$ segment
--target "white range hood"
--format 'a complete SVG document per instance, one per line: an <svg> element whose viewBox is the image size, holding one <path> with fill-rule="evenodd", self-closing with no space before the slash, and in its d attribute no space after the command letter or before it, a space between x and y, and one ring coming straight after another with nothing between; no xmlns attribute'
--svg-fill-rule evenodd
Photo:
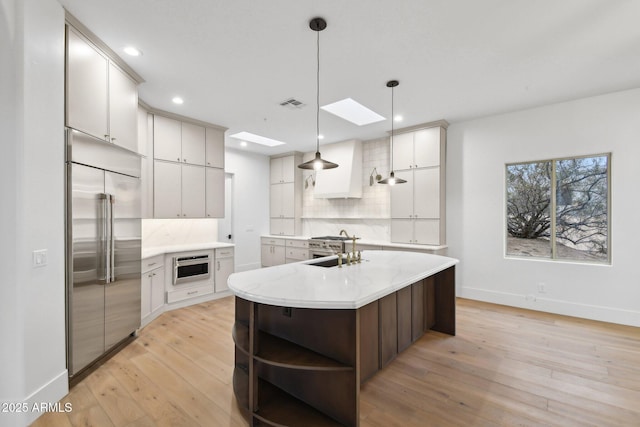
<svg viewBox="0 0 640 427"><path fill-rule="evenodd" d="M323 145L320 148L322 158L338 164L338 168L317 171L315 180L314 195L315 198L362 198L362 163L363 159L362 150L362 142L359 140L350 140L338 143Z"/></svg>

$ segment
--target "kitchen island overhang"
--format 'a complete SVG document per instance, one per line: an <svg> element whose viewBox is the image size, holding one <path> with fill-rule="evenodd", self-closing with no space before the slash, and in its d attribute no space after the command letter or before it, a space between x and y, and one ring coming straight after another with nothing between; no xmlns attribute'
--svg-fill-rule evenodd
<svg viewBox="0 0 640 427"><path fill-rule="evenodd" d="M236 320L233 332L235 347L234 391L238 403L250 420L281 425L298 425L302 422L320 425L359 425L359 386L393 360L397 355L431 329L455 336L455 266L459 260L442 256L411 252L379 251L364 251L361 264L328 268L310 265L314 260L233 274L229 278L229 287L236 296Z"/></svg>

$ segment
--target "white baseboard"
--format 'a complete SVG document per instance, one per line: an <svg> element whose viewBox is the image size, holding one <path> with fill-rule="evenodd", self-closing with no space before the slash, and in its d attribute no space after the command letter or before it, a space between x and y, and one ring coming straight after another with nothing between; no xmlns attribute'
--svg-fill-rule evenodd
<svg viewBox="0 0 640 427"><path fill-rule="evenodd" d="M68 371L65 369L37 390L23 400L23 404L26 404L28 411L18 414L14 420L16 424L5 424L3 419L2 425L26 426L32 423L46 411L69 411L73 408L65 408L64 405L58 403L63 397L67 395L69 390L68 385Z"/></svg>
<svg viewBox="0 0 640 427"><path fill-rule="evenodd" d="M538 294L530 294L526 295L488 290L479 288L463 287L459 289L459 297L510 306L588 319L638 327L640 326L640 311L625 310L610 307L570 302L542 297Z"/></svg>

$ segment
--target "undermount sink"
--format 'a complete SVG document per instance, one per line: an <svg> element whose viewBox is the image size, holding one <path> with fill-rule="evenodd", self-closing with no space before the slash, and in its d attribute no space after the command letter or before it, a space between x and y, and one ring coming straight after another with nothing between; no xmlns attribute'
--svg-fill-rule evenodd
<svg viewBox="0 0 640 427"><path fill-rule="evenodd" d="M312 262L313 263L308 263L308 265L324 267L333 267L338 265L338 258L335 258L327 260Z"/></svg>

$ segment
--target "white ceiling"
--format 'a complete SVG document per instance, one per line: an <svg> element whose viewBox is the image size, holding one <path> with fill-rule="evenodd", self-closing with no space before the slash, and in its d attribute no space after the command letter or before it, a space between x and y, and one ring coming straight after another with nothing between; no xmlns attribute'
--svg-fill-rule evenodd
<svg viewBox="0 0 640 427"><path fill-rule="evenodd" d="M271 155L294 150L306 152L315 150L315 95L316 33L309 29L308 21L316 15L327 19L327 29L320 33L320 104L325 104L350 97L388 118L391 110L391 93L385 83L392 78L401 81L395 92L395 111L405 118L395 129L441 119L452 122L631 88L640 87L640 1L616 0L222 0L59 0L61 4L116 52L146 80L139 88L140 97L152 107L228 127L227 146L237 148L239 143L228 136L241 130L288 142L284 145L270 148L250 144L245 150ZM322 144L354 138L365 140L384 136L391 126L390 120L360 127L320 111L320 132L326 136ZM296 111L282 107L278 104L292 96L308 105ZM135 59L121 52L125 44L138 46L145 54ZM178 107L170 101L177 94L186 100Z"/></svg>

